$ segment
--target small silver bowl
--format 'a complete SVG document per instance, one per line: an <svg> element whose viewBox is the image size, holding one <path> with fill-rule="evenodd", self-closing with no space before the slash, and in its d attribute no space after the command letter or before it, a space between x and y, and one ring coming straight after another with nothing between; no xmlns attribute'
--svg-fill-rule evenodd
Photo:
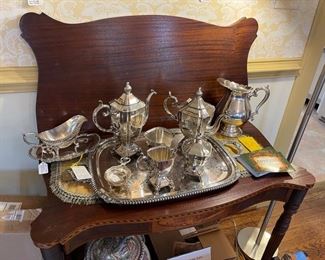
<svg viewBox="0 0 325 260"><path fill-rule="evenodd" d="M174 136L171 131L163 127L156 127L149 130L144 133L144 136L148 145L153 147L156 146L165 145L163 146L171 147Z"/></svg>

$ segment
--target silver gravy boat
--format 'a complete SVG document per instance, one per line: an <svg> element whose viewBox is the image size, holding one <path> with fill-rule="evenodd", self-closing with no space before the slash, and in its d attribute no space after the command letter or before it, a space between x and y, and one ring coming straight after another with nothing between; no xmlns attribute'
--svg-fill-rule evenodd
<svg viewBox="0 0 325 260"><path fill-rule="evenodd" d="M153 89L146 99L146 102L141 101L131 93L132 89L128 81L127 82L122 95L117 99L110 101L109 104L105 104L100 100L98 105L93 112L93 121L97 128L104 132L108 132L112 133L118 137L120 144L115 150L116 153L122 157L129 157L137 153L141 149L133 142L140 134L144 125L146 124L149 114L149 103L152 95L156 93ZM106 117L110 116L111 126L107 128L102 127L98 122L98 113L103 109L102 116Z"/></svg>
<svg viewBox="0 0 325 260"><path fill-rule="evenodd" d="M231 137L236 137L242 134L241 126L249 120L253 120L255 115L257 115L262 105L266 102L270 95L270 91L269 86L264 87L260 88L253 88L249 86L240 84L227 80L223 78L218 78L217 80L219 84L227 88L231 91L230 95L224 107L223 112L228 116L222 120L223 125L221 128L220 133L226 136ZM259 91L263 91L265 93L263 98L260 102L256 107L255 111L253 113L250 105L250 101L251 97L257 97Z"/></svg>
<svg viewBox="0 0 325 260"><path fill-rule="evenodd" d="M75 145L74 150L76 153L79 146L79 142L85 142L84 138L77 139L79 133L82 126L88 119L82 115L76 115L74 116L58 126L49 130L44 131L40 133L27 133L23 134L23 138L24 142L30 145L35 145L41 147L42 154L49 154L53 159L59 157L59 150L66 148L73 144Z"/></svg>

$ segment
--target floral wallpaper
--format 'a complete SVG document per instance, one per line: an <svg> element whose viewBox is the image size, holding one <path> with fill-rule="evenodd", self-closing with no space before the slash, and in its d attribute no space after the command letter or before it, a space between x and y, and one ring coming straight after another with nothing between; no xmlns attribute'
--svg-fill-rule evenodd
<svg viewBox="0 0 325 260"><path fill-rule="evenodd" d="M43 12L56 19L68 23L77 23L118 16L155 14L179 16L198 20L218 25L228 25L243 17L254 17L259 23L258 36L254 43L249 55L250 59L280 58L301 57L303 53L305 45L317 6L319 0L201 0L96 0L41 0L41 6L29 7L26 0L0 0L0 67L11 66L31 66L36 64L32 51L20 36L20 31L18 25L20 17L27 12Z"/></svg>

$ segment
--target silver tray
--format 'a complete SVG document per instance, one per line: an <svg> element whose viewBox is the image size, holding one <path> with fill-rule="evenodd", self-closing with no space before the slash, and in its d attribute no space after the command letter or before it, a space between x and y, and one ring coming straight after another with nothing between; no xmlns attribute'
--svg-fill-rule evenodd
<svg viewBox="0 0 325 260"><path fill-rule="evenodd" d="M183 174L185 159L179 150L177 153L174 165L170 173L170 176L174 182L175 186L175 191L170 192L157 195L154 194L147 181L150 172L141 171L136 168L136 157L126 166L130 168L132 175L128 180L127 187L120 190L112 189L103 176L107 168L114 166L119 165L119 158L114 152L114 148L117 144L117 139L111 138L103 141L96 151L89 156L89 168L92 175L92 185L97 194L107 203L131 205L151 203L184 198L204 193L221 189L232 184L238 180L241 174L236 171L236 164L234 160L223 147L214 137L207 138L211 143L213 147L212 155L205 164L201 182L196 181L189 177ZM145 154L148 147L142 134L136 142ZM179 131L172 130L175 133Z"/></svg>
<svg viewBox="0 0 325 260"><path fill-rule="evenodd" d="M100 139L99 135L93 133L91 134L82 134L76 137L76 141L77 143L79 139L82 140L80 139L84 140L78 144L77 153L76 150L76 146L75 144L71 144L71 145L65 148L59 149L59 155L54 157L49 154L43 154L42 156L42 149L41 145L37 146L33 146L33 147L29 149L29 156L33 159L42 161L48 163L50 163L58 161L65 161L73 159L81 156L82 155L95 150L100 141Z"/></svg>
<svg viewBox="0 0 325 260"><path fill-rule="evenodd" d="M54 194L65 203L69 203L83 205L88 205L98 203L100 202L100 199L93 189L91 183L77 181L73 178L68 170L78 161L78 158L73 160L53 163L51 165L51 172L49 185L53 193ZM87 163L88 163L87 157L84 157L77 165L84 165L88 167Z"/></svg>

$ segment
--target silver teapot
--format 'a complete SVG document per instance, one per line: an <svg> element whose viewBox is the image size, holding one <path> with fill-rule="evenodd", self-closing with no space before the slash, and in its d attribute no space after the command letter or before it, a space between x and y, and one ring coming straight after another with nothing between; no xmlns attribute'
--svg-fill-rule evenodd
<svg viewBox="0 0 325 260"><path fill-rule="evenodd" d="M146 124L149 114L149 103L152 95L156 93L153 89L146 99L146 102L141 101L131 93L132 89L128 81L127 82L122 95L117 99L110 101L109 104L105 104L100 100L98 105L93 112L93 122L101 131L113 133L118 137L120 144L116 149L116 153L122 157L129 157L138 152L140 148L133 142L140 134L144 125ZM111 126L107 128L102 127L98 122L97 118L99 111L104 110L101 114L105 117L110 116L111 122Z"/></svg>
<svg viewBox="0 0 325 260"><path fill-rule="evenodd" d="M223 113L227 115L222 121L223 125L221 128L220 133L226 136L231 137L236 137L241 135L242 131L240 127L249 120L253 120L255 115L257 115L262 105L266 102L270 95L270 90L268 86L260 88L253 88L249 86L236 83L222 78L217 78L218 83L232 91L231 92L230 95L225 104L223 111ZM257 97L259 91L264 91L264 97L256 107L255 111L253 113L250 105L250 101L251 97Z"/></svg>
<svg viewBox="0 0 325 260"><path fill-rule="evenodd" d="M199 88L196 93L195 97L193 99L189 99L183 103L179 103L177 98L169 92L169 96L165 99L163 104L165 112L168 114L175 120L179 121L179 127L182 132L186 138L200 138L206 135L214 134L218 130L221 120L225 115L219 115L217 119L213 125L211 125L211 120L213 119L215 111L215 107L212 105L204 101L202 97L203 94L201 88ZM170 111L168 106L170 100L172 101L171 104L178 111L174 114Z"/></svg>

